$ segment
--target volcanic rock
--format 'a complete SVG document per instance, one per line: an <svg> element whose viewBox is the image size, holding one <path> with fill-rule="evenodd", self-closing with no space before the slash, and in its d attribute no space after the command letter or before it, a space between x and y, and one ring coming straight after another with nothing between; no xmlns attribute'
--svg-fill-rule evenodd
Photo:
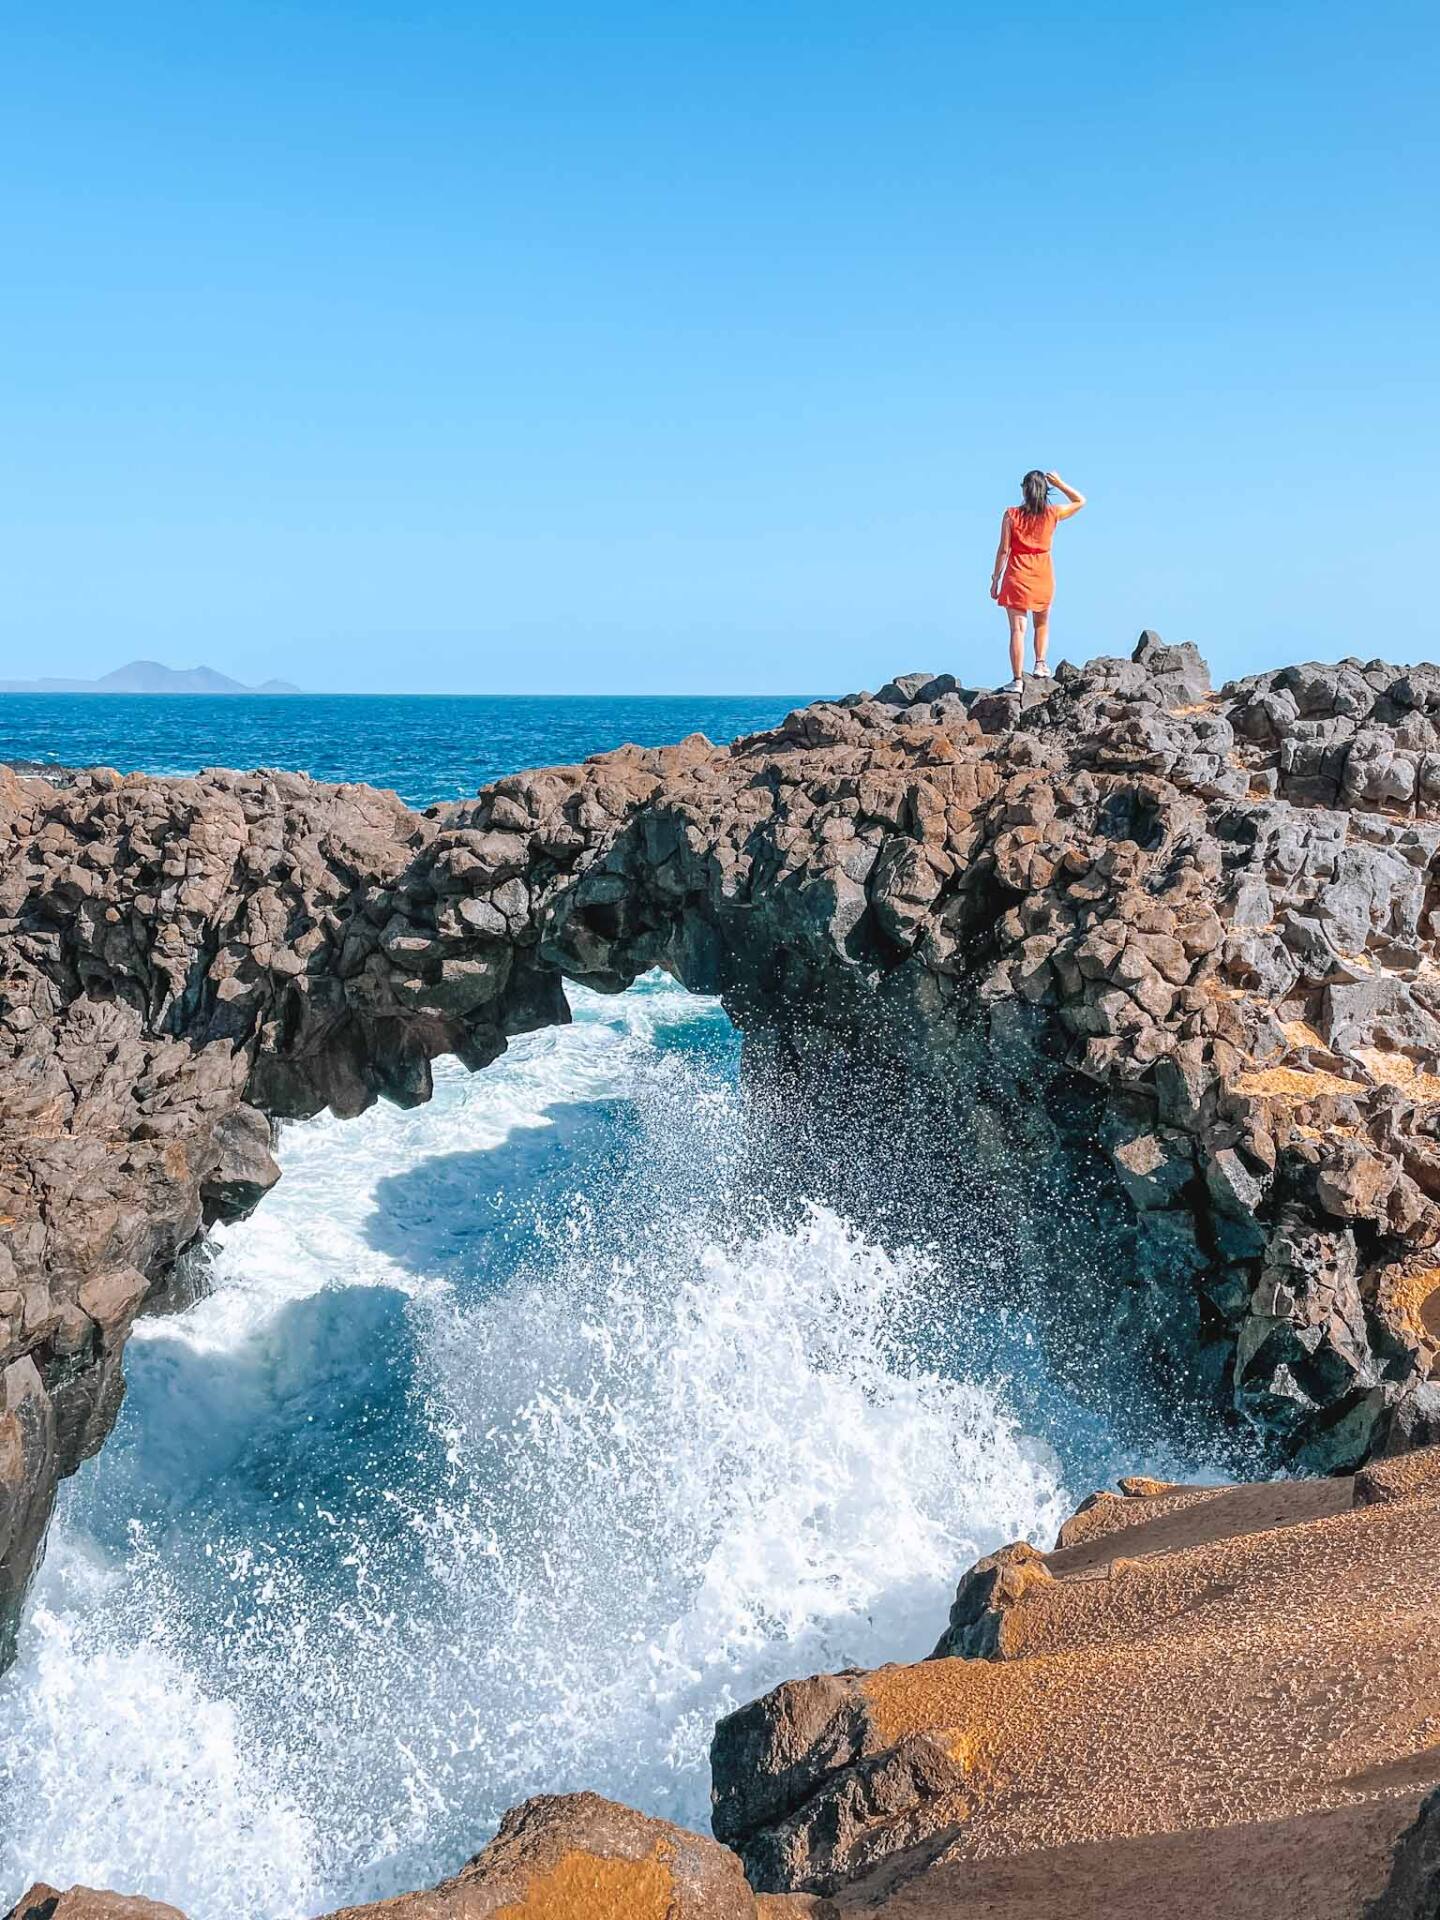
<svg viewBox="0 0 1440 1920"><path fill-rule="evenodd" d="M453 1877L432 1888L333 1913L325 1920L836 1920L831 1903L806 1896L756 1898L735 1855L714 1841L588 1793L533 1798L507 1814L492 1842ZM185 1920L173 1907L77 1887L62 1895L36 1885L6 1920Z"/></svg>
<svg viewBox="0 0 1440 1920"><path fill-rule="evenodd" d="M1440 1687L1440 1625L1432 1601L1440 1569L1440 1450L1428 1450L1348 1478L1202 1488L1133 1480L1086 1503L1046 1556L1022 1545L985 1561L962 1581L950 1627L930 1661L788 1683L720 1723L713 1747L715 1832L739 1850L755 1887L832 1895L843 1915L1047 1920L1082 1912L1130 1916L1182 1910L1203 1920L1245 1920L1284 1911L1315 1920L1354 1920L1385 1885L1395 1844L1440 1775L1434 1704ZM1402 1847L1385 1917L1431 1913L1401 1888L1436 1887L1434 1803Z"/></svg>
<svg viewBox="0 0 1440 1920"><path fill-rule="evenodd" d="M333 1914L327 1920L652 1920L826 1920L824 1903L785 1898L758 1904L735 1855L713 1841L588 1793L533 1798L506 1815L494 1840L455 1877L430 1890Z"/></svg>
<svg viewBox="0 0 1440 1920"><path fill-rule="evenodd" d="M77 1885L62 1893L43 1883L35 1883L7 1915L5 1920L186 1920L179 1910L166 1904Z"/></svg>
<svg viewBox="0 0 1440 1920"><path fill-rule="evenodd" d="M1440 1911L1440 1790L1426 1798L1413 1824L1404 1832L1395 1853L1390 1880L1380 1898L1365 1908L1364 1920L1433 1920Z"/></svg>
<svg viewBox="0 0 1440 1920"><path fill-rule="evenodd" d="M1297 1466L1333 1471L1440 1435L1440 899L1440 670L1351 661L1262 673L1213 693L1198 654L1145 634L1133 657L1065 666L1015 699L965 693L942 675L906 674L872 698L817 703L728 748L701 739L508 777L468 801L411 812L392 795L270 771L162 779L98 769L49 777L0 769L0 1659L58 1482L105 1439L122 1394L121 1354L131 1321L209 1224L250 1209L276 1177L269 1132L275 1120L426 1099L438 1054L482 1068L518 1033L566 1019L565 978L616 991L654 965L725 1002L748 1046L794 1073L793 1131L865 1071L931 1090L940 1112L984 1133L998 1173L1034 1181L1082 1154L1105 1213L1104 1255L1166 1350ZM1058 1261L1049 1284L1060 1301L1073 1278Z"/></svg>

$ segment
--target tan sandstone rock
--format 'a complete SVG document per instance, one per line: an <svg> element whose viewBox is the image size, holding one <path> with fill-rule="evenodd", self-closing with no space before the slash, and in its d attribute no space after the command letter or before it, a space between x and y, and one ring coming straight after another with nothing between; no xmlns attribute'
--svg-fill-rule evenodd
<svg viewBox="0 0 1440 1920"><path fill-rule="evenodd" d="M1440 1452L1432 1449L1341 1479L1195 1489L1132 1481L1129 1496L1087 1502L1088 1526L1068 1526L1055 1553L994 1555L961 1584L958 1633L978 1654L790 1683L720 1723L715 1739L716 1831L738 1848L757 1887L828 1894L843 1914L1000 1920L1181 1911L1197 1920L1246 1920L1285 1911L1314 1920L1352 1920L1384 1889L1395 1845L1440 1773ZM1432 1859L1434 1822L1410 1854Z"/></svg>

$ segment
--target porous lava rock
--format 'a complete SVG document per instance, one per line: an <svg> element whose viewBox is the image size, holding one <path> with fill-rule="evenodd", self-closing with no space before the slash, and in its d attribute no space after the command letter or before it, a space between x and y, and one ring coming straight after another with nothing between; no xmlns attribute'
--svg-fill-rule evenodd
<svg viewBox="0 0 1440 1920"><path fill-rule="evenodd" d="M1440 1624L1432 1600L1440 1570L1440 1450L1375 1464L1356 1477L1201 1488L1137 1480L1087 1501L1047 1555L1024 1546L990 1558L962 1580L949 1627L929 1661L789 1682L719 1723L713 1748L715 1834L739 1850L753 1886L833 1896L841 1911L904 1920L943 1915L991 1920L1184 1911L1204 1920L1248 1920L1284 1911L1316 1920L1355 1920L1386 1885L1397 1841L1440 1776ZM1395 1865L1395 1888L1435 1886L1433 1811L1409 1833ZM1393 1890L1378 1915L1431 1913Z"/></svg>
<svg viewBox="0 0 1440 1920"><path fill-rule="evenodd" d="M247 1213L279 1175L271 1153L273 1120L317 1113L358 1114L381 1095L410 1106L429 1097L431 1059L448 1052L479 1068L503 1050L510 1034L569 1018L556 970L537 960L541 901L695 750L681 747L501 782L479 801L417 815L389 794L277 772L158 779L98 769L44 779L0 769L0 1666L60 1479L101 1445L122 1394L121 1353L132 1319L212 1221Z"/></svg>
<svg viewBox="0 0 1440 1920"><path fill-rule="evenodd" d="M799 709L774 730L717 748L703 738L500 779L472 800L412 812L389 794L271 771L167 779L95 769L50 777L0 769L0 1653L42 1539L57 1482L101 1443L117 1412L127 1329L207 1223L245 1212L274 1181L273 1121L426 1098L438 1054L482 1068L518 1033L567 1018L563 979L616 991L653 965L723 1000L753 1048L790 1062L800 1081L788 1110L798 1130L826 1060L881 1062L963 1115L983 1108L996 1151L1035 1169L1080 1144L1098 1155L1117 1235L1105 1258L1166 1314L1164 1340L1293 1464L1333 1471L1440 1436L1440 920L1440 670L1348 661L1256 675L1213 693L1198 654L1145 635L1130 659L1100 658L1011 697L963 689L945 675L903 674L880 691Z"/></svg>

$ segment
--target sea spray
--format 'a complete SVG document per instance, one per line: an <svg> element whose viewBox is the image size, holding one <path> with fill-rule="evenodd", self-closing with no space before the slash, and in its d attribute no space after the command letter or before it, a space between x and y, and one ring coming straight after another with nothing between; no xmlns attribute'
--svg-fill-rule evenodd
<svg viewBox="0 0 1440 1920"><path fill-rule="evenodd" d="M746 1106L735 1085L733 1036L718 1009L653 980L618 1001L577 994L577 1025L524 1039L482 1076L442 1067L431 1107L291 1128L280 1146L286 1178L253 1219L223 1236L212 1295L182 1315L145 1324L130 1351L131 1398L112 1443L69 1487L0 1710L0 1895L36 1876L115 1884L175 1901L197 1920L279 1919L433 1880L482 1845L505 1806L533 1791L589 1786L700 1827L708 1816L707 1742L716 1715L790 1674L924 1653L940 1628L957 1574L974 1555L1018 1535L1047 1539L1072 1499L1051 1446L1018 1428L1011 1382L1042 1364L1019 1319L1001 1317L983 1376L968 1363L960 1310L964 1279L922 1252L877 1245L835 1213L744 1191Z"/></svg>

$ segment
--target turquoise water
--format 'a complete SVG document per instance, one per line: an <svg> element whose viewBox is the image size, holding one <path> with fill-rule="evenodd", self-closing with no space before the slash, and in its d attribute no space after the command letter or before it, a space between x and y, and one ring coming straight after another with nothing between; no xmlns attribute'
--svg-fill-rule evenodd
<svg viewBox="0 0 1440 1920"><path fill-rule="evenodd" d="M957 1577L975 1556L1021 1535L1044 1542L1090 1485L1158 1458L1126 1451L1104 1413L1055 1383L1024 1303L1058 1222L1022 1185L961 1195L931 1244L910 1246L795 1193L757 1190L767 1122L740 1078L738 1038L720 1007L655 975L614 999L571 989L574 1024L523 1038L481 1075L442 1061L430 1105L288 1126L277 1147L284 1178L253 1218L216 1233L206 1294L184 1312L140 1322L127 1355L129 1390L113 1439L65 1488L13 1671L0 1682L0 1910L33 1878L114 1886L174 1902L197 1920L289 1920L440 1878L482 1846L504 1809L529 1793L590 1787L702 1829L708 1822L707 1742L716 1716L790 1675L924 1654L942 1628ZM773 721L788 703L108 701L0 700L8 752L165 767L260 758L393 783L414 800L467 790L510 763L557 761L637 732L648 739Z"/></svg>
<svg viewBox="0 0 1440 1920"><path fill-rule="evenodd" d="M674 696L556 697L7 695L0 693L0 760L23 759L175 774L210 766L287 768L327 781L362 781L394 790L411 805L467 796L496 776L530 766L569 763L628 742L646 746L667 744L698 730L718 743L775 725L789 710L815 696Z"/></svg>

